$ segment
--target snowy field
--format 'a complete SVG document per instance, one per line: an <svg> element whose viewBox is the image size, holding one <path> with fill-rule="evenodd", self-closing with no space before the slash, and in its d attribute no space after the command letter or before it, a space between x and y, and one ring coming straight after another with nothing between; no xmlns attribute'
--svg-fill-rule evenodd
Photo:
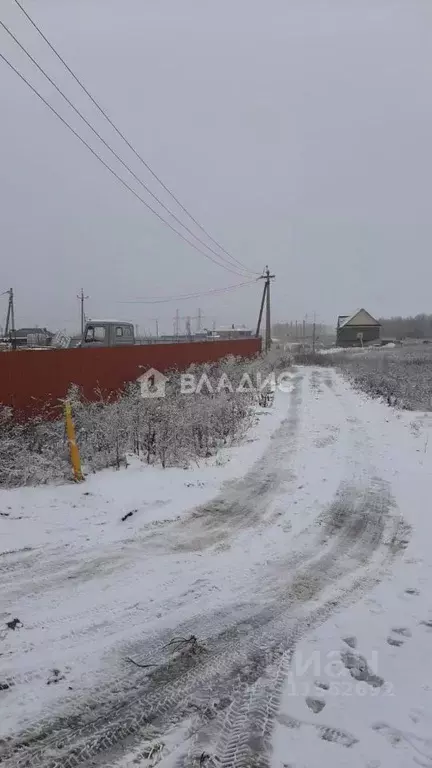
<svg viewBox="0 0 432 768"><path fill-rule="evenodd" d="M300 369L293 375L291 392L277 392L273 408L261 410L246 442L188 470L147 467L137 462L121 471L104 470L81 485L14 489L0 493L0 763L6 767L135 766L238 768L308 768L350 766L372 768L432 767L432 522L430 517L432 414L398 411L355 391L332 369Z"/></svg>
<svg viewBox="0 0 432 768"><path fill-rule="evenodd" d="M382 397L401 409L416 411L432 411L432 345L420 343L405 343L399 346L389 344L383 347L370 347L362 349L339 350L333 359L350 378L354 385L372 397Z"/></svg>

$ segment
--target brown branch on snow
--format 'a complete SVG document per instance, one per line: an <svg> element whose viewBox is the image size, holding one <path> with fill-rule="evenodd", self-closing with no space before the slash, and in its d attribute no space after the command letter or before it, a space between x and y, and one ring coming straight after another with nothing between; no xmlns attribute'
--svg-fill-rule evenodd
<svg viewBox="0 0 432 768"><path fill-rule="evenodd" d="M129 657L126 657L125 660L126 661L135 665L136 666L140 668L148 668L157 666L157 664L142 664L137 662L133 659Z"/></svg>
<svg viewBox="0 0 432 768"><path fill-rule="evenodd" d="M206 652L207 649L201 644L198 641L195 635L191 635L189 638L179 637L173 637L167 644L163 646L164 649L168 648L171 649L172 653L178 653L182 656L189 655L195 655L199 653ZM125 661L143 669L159 666L156 664L142 664L129 657L125 657Z"/></svg>
<svg viewBox="0 0 432 768"><path fill-rule="evenodd" d="M130 517L136 512L139 510L135 509L133 510L128 512L123 516L121 517L121 521L124 521Z"/></svg>
<svg viewBox="0 0 432 768"><path fill-rule="evenodd" d="M163 648L170 648L173 653L178 652L182 655L194 655L200 652L206 651L206 649L203 645L199 643L195 635L192 635L187 638L182 637L172 638Z"/></svg>

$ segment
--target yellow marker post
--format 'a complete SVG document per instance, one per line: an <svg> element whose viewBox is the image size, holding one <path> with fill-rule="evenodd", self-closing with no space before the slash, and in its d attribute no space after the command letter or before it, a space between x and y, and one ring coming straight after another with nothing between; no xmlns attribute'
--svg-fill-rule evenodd
<svg viewBox="0 0 432 768"><path fill-rule="evenodd" d="M70 457L74 475L74 479L78 482L83 480L79 450L76 441L75 429L72 417L72 411L70 401L65 401L65 417L66 429L69 445L70 453Z"/></svg>

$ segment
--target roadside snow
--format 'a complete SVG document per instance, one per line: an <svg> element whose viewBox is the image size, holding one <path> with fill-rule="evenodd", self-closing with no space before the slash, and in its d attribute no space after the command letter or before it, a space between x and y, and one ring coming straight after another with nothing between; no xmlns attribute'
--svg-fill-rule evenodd
<svg viewBox="0 0 432 768"><path fill-rule="evenodd" d="M167 548L164 540L166 527L183 519L188 511L213 499L226 484L243 475L263 454L287 412L290 396L288 387L286 392L277 392L272 408L257 409L255 424L242 444L221 450L217 456L191 469L149 467L132 458L128 469L103 471L88 477L84 484L4 490L0 492L0 684L13 686L0 694L7 697L7 709L0 721L0 737L29 725L34 719L49 711L59 699L71 700L109 673L102 669L104 656L118 644L151 637L154 632L170 628L201 611L227 607L241 596L241 579L249 597L253 567L233 566L232 555L220 553L204 560L201 552L182 554L172 545ZM23 626L13 630L7 629L6 623L18 617ZM57 668L64 677L47 685Z"/></svg>
<svg viewBox="0 0 432 768"><path fill-rule="evenodd" d="M172 468L163 470L160 466L148 466L134 456L130 456L128 469L113 470L107 469L88 476L83 484L28 487L0 491L0 530L1 534L0 555L30 546L33 550L56 541L57 545L77 545L87 549L125 539L125 528L129 533L176 518L193 505L205 502L215 495L223 483L242 475L260 456L270 441L272 434L286 414L288 393L278 392L272 408L256 409L256 425L249 431L243 443L220 450L217 456L202 461L188 469ZM121 517L132 511L132 516L121 524ZM17 524L16 520L25 520L25 523Z"/></svg>
<svg viewBox="0 0 432 768"><path fill-rule="evenodd" d="M2 712L0 738L51 722L60 713L73 744L75 726L66 721L66 716L99 709L109 696L133 716L159 696L145 670L134 668L126 659L161 664L162 645L179 632L194 634L210 646L201 678L193 666L172 682L175 713L184 697L186 715L170 721L151 749L160 750L161 768L172 768L185 753L193 766L204 751L215 755L226 768L248 765L248 752L263 736L257 724L275 718L271 754L259 755L272 768L358 767L383 768L432 767L432 666L429 659L432 639L432 521L429 514L432 473L432 414L399 412L354 391L335 371L304 369L294 377L292 393L276 392L274 408L262 410L245 443L222 451L218 458L189 470L161 470L134 462L127 470L102 472L87 479L84 485L12 490L0 492L0 645L0 675ZM129 753L115 754L115 766L151 765L138 744L128 742ZM108 716L100 719L117 749L123 738L108 701ZM199 721L201 701L204 713L215 702L227 711L220 739L219 719ZM282 697L270 683L280 647L284 656ZM355 605L350 590L353 581L372 585ZM233 701L217 689L218 677L224 687L226 674ZM386 538L386 524L399 525L396 539ZM201 727L203 741L194 753L194 737ZM19 765L21 746L6 765ZM53 760L52 743L39 746ZM86 756L87 743L82 733L77 737ZM162 697L172 681L161 680ZM14 629L6 626L16 617L20 622ZM270 699L259 700L269 687ZM349 598L338 602L344 589Z"/></svg>
<svg viewBox="0 0 432 768"><path fill-rule="evenodd" d="M324 765L357 768L406 768L412 766L432 767L432 568L430 499L432 484L432 419L430 414L399 412L348 390L346 383L339 382L338 393L346 401L357 397L357 410L363 424L367 425L374 449L372 458L381 477L390 482L395 502L411 530L406 531L407 548L383 581L358 603L332 617L297 646L291 664L273 739L272 767L320 768Z"/></svg>

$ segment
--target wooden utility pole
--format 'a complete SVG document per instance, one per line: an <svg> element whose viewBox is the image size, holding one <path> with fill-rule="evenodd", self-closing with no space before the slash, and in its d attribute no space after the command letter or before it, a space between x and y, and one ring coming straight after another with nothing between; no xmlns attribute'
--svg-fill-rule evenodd
<svg viewBox="0 0 432 768"><path fill-rule="evenodd" d="M275 278L275 275L270 274L269 266L266 266L264 273L259 279L263 279L265 281L262 296L258 321L256 334L257 338L259 336L264 304L266 301L266 323L265 346L265 351L268 352L271 347L271 313L270 290L270 286L271 280Z"/></svg>
<svg viewBox="0 0 432 768"><path fill-rule="evenodd" d="M77 297L80 301L80 315L81 333L81 337L83 337L85 324L85 301L90 297L85 295L82 287L80 294L77 295Z"/></svg>
<svg viewBox="0 0 432 768"><path fill-rule="evenodd" d="M315 353L316 341L316 315L314 312L313 326L312 343L312 347L313 353Z"/></svg>

